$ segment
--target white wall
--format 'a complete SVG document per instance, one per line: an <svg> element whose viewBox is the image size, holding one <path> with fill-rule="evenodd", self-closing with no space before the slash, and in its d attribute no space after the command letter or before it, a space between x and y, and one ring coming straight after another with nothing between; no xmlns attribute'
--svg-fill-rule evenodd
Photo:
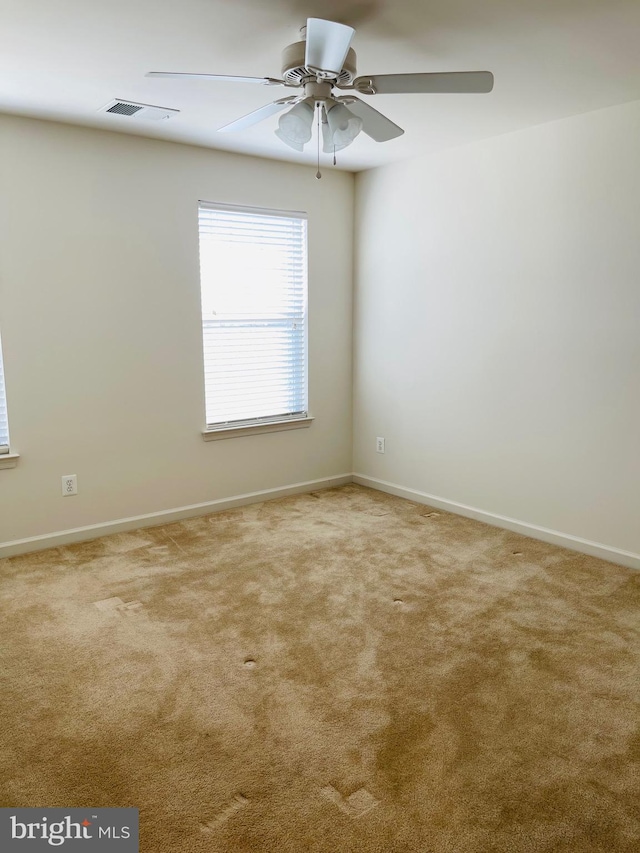
<svg viewBox="0 0 640 853"><path fill-rule="evenodd" d="M638 554L640 546L640 102L576 117L359 175L356 182L356 258L354 470L360 474L521 521ZM375 453L375 436L386 437L386 455Z"/></svg>
<svg viewBox="0 0 640 853"><path fill-rule="evenodd" d="M347 473L351 471L351 304L353 176L327 169L319 182L312 169L140 138L11 117L0 117L0 312L12 445L22 456L16 469L0 470L0 543ZM308 211L310 280L310 409L316 420L308 429L205 443L199 294L197 199ZM59 479L70 472L78 474L79 496L63 498Z"/></svg>

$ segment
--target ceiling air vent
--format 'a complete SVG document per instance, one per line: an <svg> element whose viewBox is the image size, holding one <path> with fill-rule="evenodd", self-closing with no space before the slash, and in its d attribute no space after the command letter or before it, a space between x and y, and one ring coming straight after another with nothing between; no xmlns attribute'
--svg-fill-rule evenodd
<svg viewBox="0 0 640 853"><path fill-rule="evenodd" d="M142 109L144 108L136 105L121 103L123 102L118 102L107 109L106 112L129 116L132 115Z"/></svg>
<svg viewBox="0 0 640 853"><path fill-rule="evenodd" d="M98 111L120 116L137 119L156 120L164 120L178 114L180 110L138 103L118 99L110 102Z"/></svg>

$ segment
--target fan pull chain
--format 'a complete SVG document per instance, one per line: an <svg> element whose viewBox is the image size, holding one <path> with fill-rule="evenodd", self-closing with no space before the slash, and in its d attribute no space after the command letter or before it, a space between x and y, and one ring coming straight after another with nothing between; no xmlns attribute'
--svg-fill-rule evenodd
<svg viewBox="0 0 640 853"><path fill-rule="evenodd" d="M318 115L317 122L317 166L316 179L321 179L322 175L320 169L320 134L321 130L320 125L320 115L321 109L318 105L317 117Z"/></svg>

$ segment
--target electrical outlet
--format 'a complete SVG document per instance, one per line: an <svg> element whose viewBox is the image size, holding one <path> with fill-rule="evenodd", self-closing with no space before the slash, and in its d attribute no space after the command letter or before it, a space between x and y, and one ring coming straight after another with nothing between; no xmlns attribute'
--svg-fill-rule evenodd
<svg viewBox="0 0 640 853"><path fill-rule="evenodd" d="M78 493L77 482L77 475L73 474L74 475L62 475L62 496L68 496L75 495Z"/></svg>
<svg viewBox="0 0 640 853"><path fill-rule="evenodd" d="M376 452L384 454L385 452L385 438L381 437L377 437L376 440Z"/></svg>

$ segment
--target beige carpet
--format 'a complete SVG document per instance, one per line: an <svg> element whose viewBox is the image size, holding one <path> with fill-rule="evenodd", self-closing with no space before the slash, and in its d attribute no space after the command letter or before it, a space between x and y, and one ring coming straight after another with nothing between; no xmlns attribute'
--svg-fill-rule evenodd
<svg viewBox="0 0 640 853"><path fill-rule="evenodd" d="M2 600L1 787L3 806L134 806L140 809L142 852L375 853L637 853L640 849L640 573L356 486L348 486L0 561Z"/></svg>

